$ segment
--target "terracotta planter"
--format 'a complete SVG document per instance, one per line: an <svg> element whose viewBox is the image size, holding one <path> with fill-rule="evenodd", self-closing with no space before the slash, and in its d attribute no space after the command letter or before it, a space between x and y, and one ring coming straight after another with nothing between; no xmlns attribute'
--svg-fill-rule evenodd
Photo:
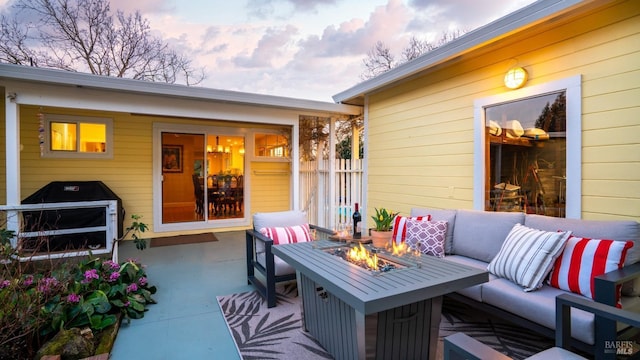
<svg viewBox="0 0 640 360"><path fill-rule="evenodd" d="M373 230L373 229L369 232L371 232L372 242L372 246L380 248L384 248L390 245L392 236L392 231L381 231Z"/></svg>

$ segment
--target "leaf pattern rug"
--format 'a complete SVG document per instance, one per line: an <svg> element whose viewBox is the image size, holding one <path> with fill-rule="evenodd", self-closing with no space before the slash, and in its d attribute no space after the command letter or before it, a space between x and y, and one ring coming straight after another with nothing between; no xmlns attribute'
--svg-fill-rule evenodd
<svg viewBox="0 0 640 360"><path fill-rule="evenodd" d="M256 291L216 297L228 326L243 359L290 359L311 360L332 358L313 337L302 329L301 316L301 304L297 294L296 282L278 286L277 306L268 310L264 300ZM491 317L464 304L445 298L443 305L440 332L441 338L457 332L462 332L515 359L523 359L545 349L553 346L553 340L496 318ZM438 354L442 354L442 342Z"/></svg>

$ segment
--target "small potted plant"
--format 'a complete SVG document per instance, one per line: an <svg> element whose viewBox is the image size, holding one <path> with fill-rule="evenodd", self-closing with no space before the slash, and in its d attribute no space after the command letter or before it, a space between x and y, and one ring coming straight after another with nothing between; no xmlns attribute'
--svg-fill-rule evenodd
<svg viewBox="0 0 640 360"><path fill-rule="evenodd" d="M375 228L371 229L371 233L373 246L378 247L385 247L390 244L392 236L392 224L393 220L398 213L395 213L384 208L375 208L376 215L371 216L375 224Z"/></svg>

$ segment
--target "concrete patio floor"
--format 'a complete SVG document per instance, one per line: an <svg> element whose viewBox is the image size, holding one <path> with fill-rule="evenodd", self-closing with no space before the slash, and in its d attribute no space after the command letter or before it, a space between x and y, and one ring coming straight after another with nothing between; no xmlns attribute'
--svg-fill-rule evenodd
<svg viewBox="0 0 640 360"><path fill-rule="evenodd" d="M123 322L116 339L111 355L112 360L144 359L240 359L234 342L229 332L216 300L216 296L249 291L254 289L246 283L244 231L214 233L219 241L213 242L148 248L140 252L129 242L121 244L119 253L120 261L130 258L136 258L147 267L147 273L150 283L158 288L158 292L153 296L158 303L150 306L143 319L133 320L128 325Z"/></svg>

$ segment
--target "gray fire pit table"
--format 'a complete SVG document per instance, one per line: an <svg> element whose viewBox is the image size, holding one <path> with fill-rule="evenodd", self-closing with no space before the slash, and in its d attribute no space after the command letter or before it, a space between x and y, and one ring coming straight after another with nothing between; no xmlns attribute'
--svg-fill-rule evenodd
<svg viewBox="0 0 640 360"><path fill-rule="evenodd" d="M437 345L443 295L471 286L488 281L488 272L426 255L421 256L407 255L400 258L391 256L389 258L403 267L379 274L357 266L329 253L326 249L340 245L327 240L274 246L273 253L296 268L303 304L304 327L337 359L436 359Z"/></svg>

